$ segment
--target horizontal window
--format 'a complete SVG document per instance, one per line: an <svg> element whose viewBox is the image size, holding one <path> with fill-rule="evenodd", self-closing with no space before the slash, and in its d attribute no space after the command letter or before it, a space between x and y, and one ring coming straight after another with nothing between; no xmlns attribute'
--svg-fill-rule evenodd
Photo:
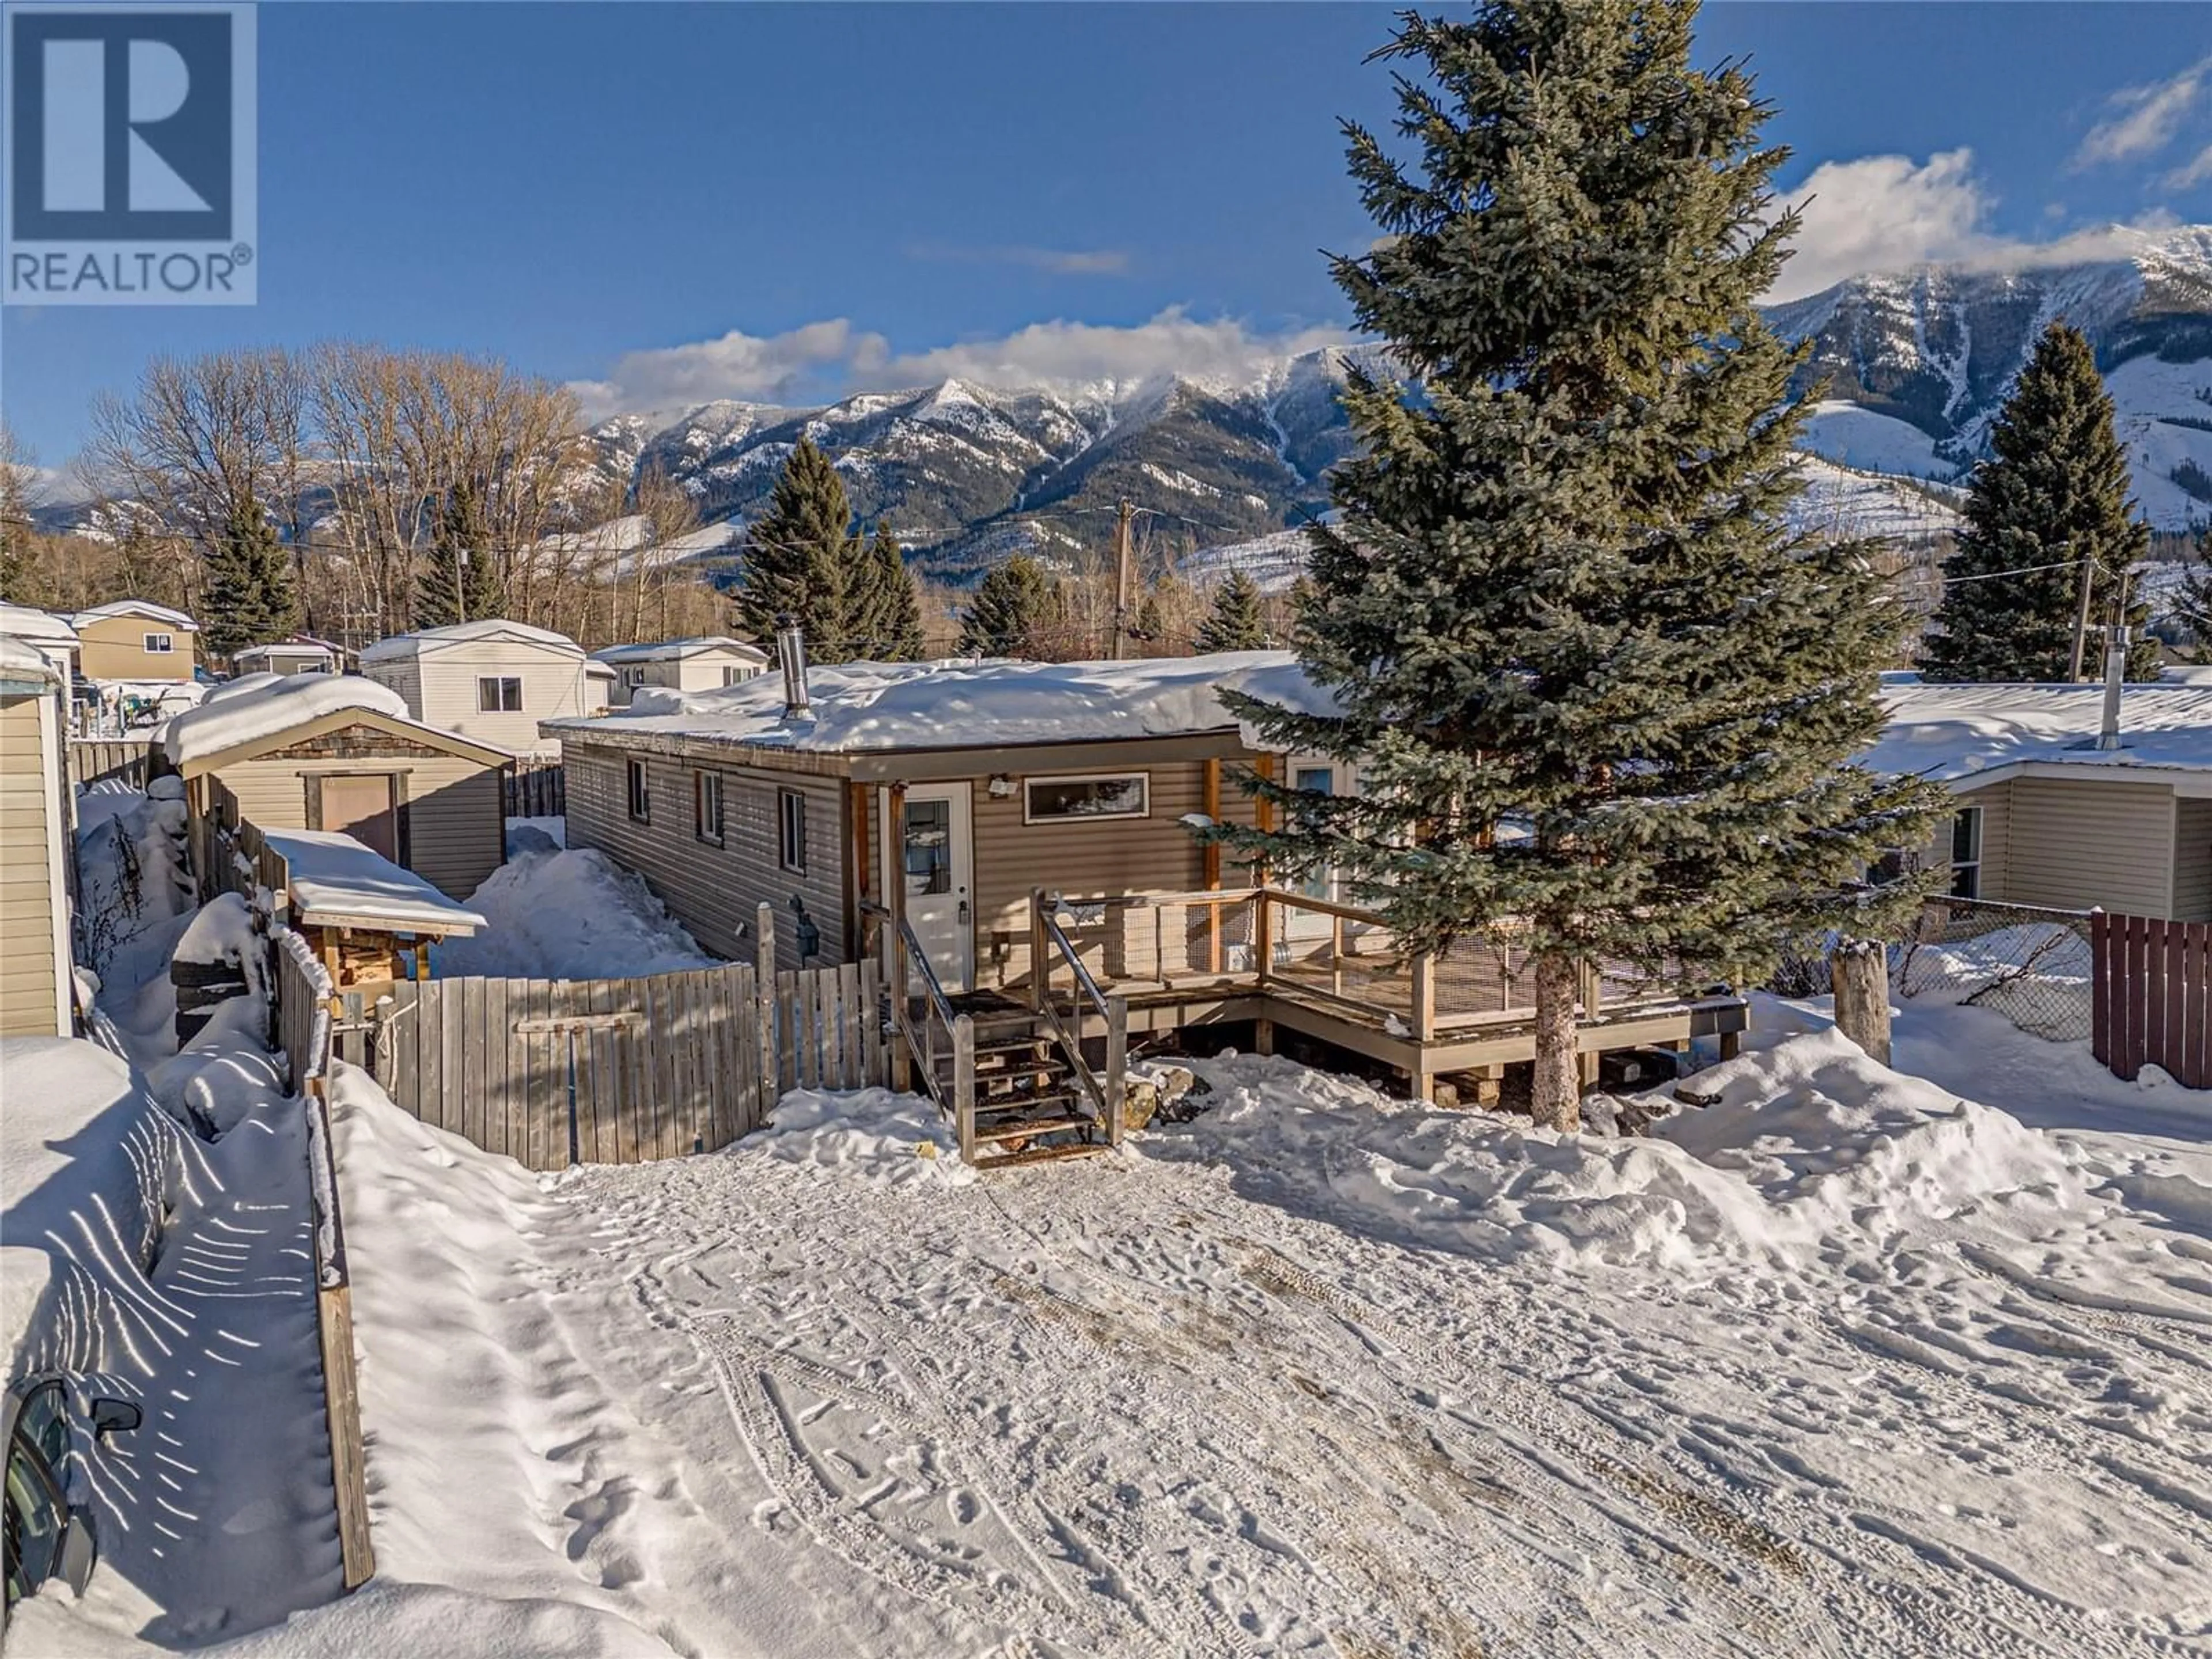
<svg viewBox="0 0 2212 1659"><path fill-rule="evenodd" d="M478 679L480 712L520 712L522 708L522 683L518 677L483 677Z"/></svg>
<svg viewBox="0 0 2212 1659"><path fill-rule="evenodd" d="M1037 778L1024 781L1024 822L1032 823L1077 820L1144 817L1149 816L1149 774L1146 773Z"/></svg>
<svg viewBox="0 0 2212 1659"><path fill-rule="evenodd" d="M143 648L146 653L155 654L172 653L173 650L173 641L172 634L165 633L149 633L145 635Z"/></svg>

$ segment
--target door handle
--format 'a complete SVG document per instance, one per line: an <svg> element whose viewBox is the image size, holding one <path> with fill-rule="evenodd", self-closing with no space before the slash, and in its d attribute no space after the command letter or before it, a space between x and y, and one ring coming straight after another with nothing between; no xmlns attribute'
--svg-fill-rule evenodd
<svg viewBox="0 0 2212 1659"><path fill-rule="evenodd" d="M964 898L958 902L957 915L958 924L964 926L969 923L970 917L969 902Z"/></svg>

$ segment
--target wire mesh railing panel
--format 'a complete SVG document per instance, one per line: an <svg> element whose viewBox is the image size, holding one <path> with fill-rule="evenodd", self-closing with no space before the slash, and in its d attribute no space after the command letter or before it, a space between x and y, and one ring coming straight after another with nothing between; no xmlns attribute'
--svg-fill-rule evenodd
<svg viewBox="0 0 2212 1659"><path fill-rule="evenodd" d="M1927 997L2000 1012L2024 1032L2051 1041L2084 1041L2091 1036L2093 1014L2090 912L1944 897L1928 901L1907 937L1890 948L1892 989L1902 998Z"/></svg>

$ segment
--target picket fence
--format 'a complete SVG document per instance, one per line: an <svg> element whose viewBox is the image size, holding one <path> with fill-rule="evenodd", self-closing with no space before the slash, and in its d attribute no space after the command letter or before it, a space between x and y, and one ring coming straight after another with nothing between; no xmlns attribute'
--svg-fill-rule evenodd
<svg viewBox="0 0 2212 1659"><path fill-rule="evenodd" d="M2185 1086L2212 1090L2212 922L2185 922L2098 912L2092 919L2093 1054L2118 1077L2132 1081L2145 1065L2158 1065Z"/></svg>

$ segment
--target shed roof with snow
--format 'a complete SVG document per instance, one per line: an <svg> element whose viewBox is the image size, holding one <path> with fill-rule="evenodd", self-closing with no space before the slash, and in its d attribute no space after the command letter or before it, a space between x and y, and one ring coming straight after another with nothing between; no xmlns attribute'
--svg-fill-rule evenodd
<svg viewBox="0 0 2212 1659"><path fill-rule="evenodd" d="M673 660L708 654L726 653L742 657L753 663L764 665L769 660L769 654L758 647L726 636L696 636L608 647L590 653L593 660L606 665L628 665Z"/></svg>
<svg viewBox="0 0 2212 1659"><path fill-rule="evenodd" d="M0 604L0 635L11 636L40 647L73 650L78 646L79 637L76 628L66 617L32 607Z"/></svg>
<svg viewBox="0 0 2212 1659"><path fill-rule="evenodd" d="M70 620L79 631L97 622L114 618L140 617L159 623L173 631L197 632L197 623L188 615L177 610L143 599L127 599L94 606L75 613Z"/></svg>
<svg viewBox="0 0 2212 1659"><path fill-rule="evenodd" d="M266 673L243 677L215 688L199 706L170 719L164 732L164 748L172 764L187 776L249 757L256 752L295 741L327 726L364 722L441 750L465 754L486 766L500 766L514 758L508 752L412 720L400 695L375 681L352 675L283 675Z"/></svg>
<svg viewBox="0 0 2212 1659"><path fill-rule="evenodd" d="M2185 793L2212 793L2212 684L2160 682L2128 684L2120 696L2118 749L2097 748L2106 688L2100 684L1889 684L1881 693L1890 719L1882 737L1860 758L1881 772L1921 775L1964 792L2020 775L2087 776L2108 771L2144 781L2162 775Z"/></svg>
<svg viewBox="0 0 2212 1659"><path fill-rule="evenodd" d="M287 890L295 919L309 926L362 927L378 931L469 936L487 924L483 915L453 902L422 877L384 858L350 835L331 831L286 830L265 831L264 843L286 860Z"/></svg>

